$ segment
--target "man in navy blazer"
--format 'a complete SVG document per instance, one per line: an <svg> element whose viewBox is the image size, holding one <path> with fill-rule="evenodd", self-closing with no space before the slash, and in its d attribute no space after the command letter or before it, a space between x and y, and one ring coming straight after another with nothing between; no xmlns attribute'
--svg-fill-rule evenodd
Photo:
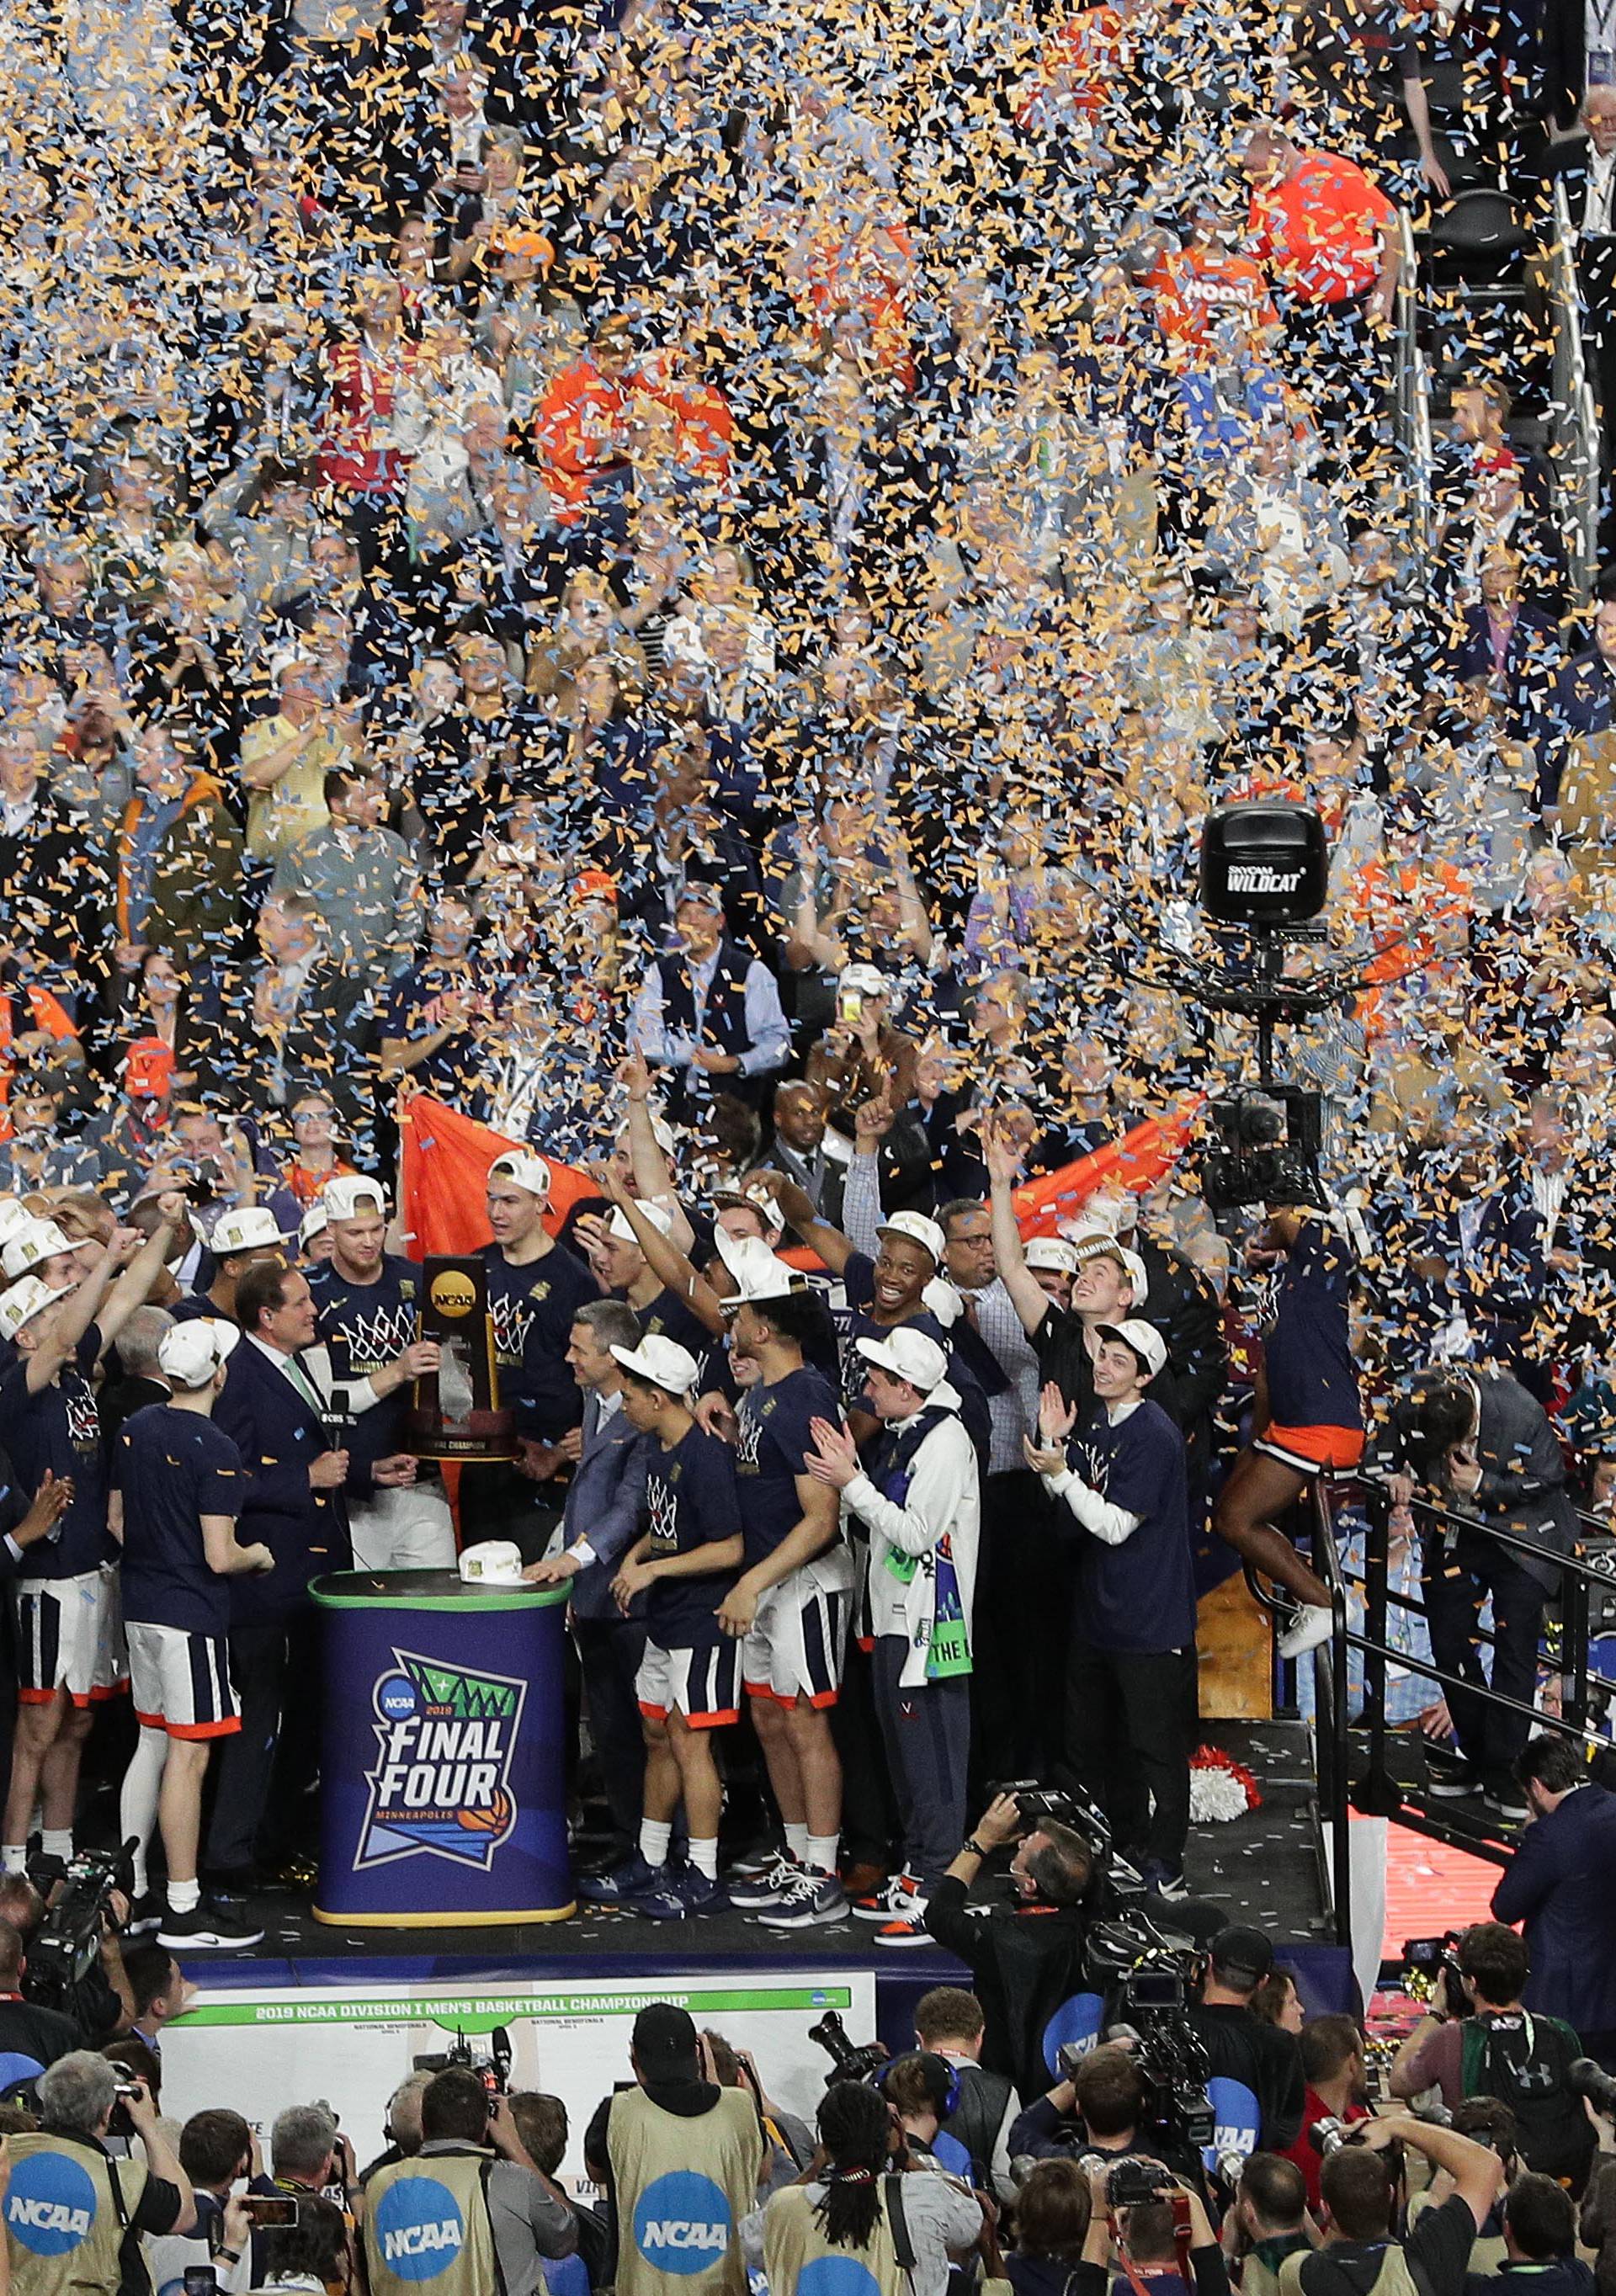
<svg viewBox="0 0 1616 2296"><path fill-rule="evenodd" d="M1506 1924L1522 1923L1532 1966L1522 1997L1527 2007L1563 2019L1575 2029L1587 2053L1616 2071L1616 1795L1591 1782L1583 1750L1577 1741L1543 1733L1529 1742L1515 1767L1533 1816L1490 1901L1493 1916Z"/></svg>
<svg viewBox="0 0 1616 2296"><path fill-rule="evenodd" d="M640 1533L651 1438L634 1430L620 1407L620 1372L610 1349L637 1347L643 1335L637 1316L621 1301L604 1300L582 1303L573 1319L566 1360L586 1397L582 1429L569 1431L554 1448L559 1457L575 1461L555 1552L526 1570L525 1578L542 1586L571 1583L570 1618L614 1831L613 1865L637 1849L644 1772L644 1737L635 1685L645 1642L644 1596L636 1597L627 1618L619 1613L611 1590L619 1562Z"/></svg>
<svg viewBox="0 0 1616 2296"><path fill-rule="evenodd" d="M349 1456L328 1443L316 1382L299 1362L299 1350L316 1341L316 1311L307 1281L299 1272L270 1262L250 1269L238 1287L237 1315L245 1336L234 1351L213 1419L241 1452L247 1481L237 1535L243 1543L263 1542L275 1557L272 1572L231 1578L230 1661L242 1722L240 1734L224 1741L206 1860L215 1887L242 1890L251 1885L261 1831L272 1855L292 1847L285 1830L267 1821L278 1746L283 1784L275 1807L290 1816L317 1766L319 1700L314 1690L316 1658L308 1585L314 1577L349 1567L351 1556L343 1495ZM287 1710L283 1740L283 1700L295 1648L302 1693Z"/></svg>

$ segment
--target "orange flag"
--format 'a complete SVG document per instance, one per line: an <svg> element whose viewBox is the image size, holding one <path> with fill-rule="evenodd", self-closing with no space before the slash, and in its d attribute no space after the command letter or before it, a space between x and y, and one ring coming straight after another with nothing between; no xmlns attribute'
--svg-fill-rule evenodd
<svg viewBox="0 0 1616 2296"><path fill-rule="evenodd" d="M501 1153L526 1148L526 1144L509 1139L422 1093L406 1103L399 1119L402 1143L401 1210L410 1257L473 1252L489 1241L483 1201L488 1168ZM552 1187L544 1226L554 1234L577 1200L600 1193L586 1173L546 1157Z"/></svg>
<svg viewBox="0 0 1616 2296"><path fill-rule="evenodd" d="M411 1257L471 1252L488 1241L482 1199L488 1168L498 1154L524 1147L422 1093L407 1101L400 1117L402 1144L401 1207ZM1073 1217L1091 1195L1108 1184L1140 1192L1154 1185L1179 1159L1206 1096L1194 1094L1166 1119L1146 1120L1113 1142L1017 1189L1013 1203L1023 1237L1054 1234L1060 1221ZM577 1200L599 1193L587 1174L546 1157L552 1189L545 1225L554 1234ZM800 1249L783 1255L797 1266L818 1267L817 1256Z"/></svg>
<svg viewBox="0 0 1616 2296"><path fill-rule="evenodd" d="M1121 1140L1105 1145L1017 1189L1013 1199L1018 1225L1024 1239L1055 1234L1061 1221L1073 1217L1101 1186L1120 1186L1141 1193L1159 1181L1179 1159L1207 1096L1199 1094L1187 1096L1168 1118L1149 1119L1128 1131Z"/></svg>

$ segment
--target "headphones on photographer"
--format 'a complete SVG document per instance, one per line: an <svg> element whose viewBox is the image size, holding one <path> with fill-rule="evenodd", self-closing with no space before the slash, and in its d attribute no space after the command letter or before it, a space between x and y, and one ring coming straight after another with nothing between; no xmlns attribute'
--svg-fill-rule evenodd
<svg viewBox="0 0 1616 2296"><path fill-rule="evenodd" d="M949 2120L960 2103L961 2084L958 2069L939 2053L918 2049L890 2061L876 2076L874 2084L882 2095L887 2097L889 2078L898 2066L914 2062L923 2067L932 2105L939 2122Z"/></svg>

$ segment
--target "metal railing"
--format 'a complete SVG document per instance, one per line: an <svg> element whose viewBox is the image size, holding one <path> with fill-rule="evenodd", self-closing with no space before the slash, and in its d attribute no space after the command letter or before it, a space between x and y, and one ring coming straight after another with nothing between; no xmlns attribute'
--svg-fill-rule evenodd
<svg viewBox="0 0 1616 2296"><path fill-rule="evenodd" d="M1554 1714L1458 1675L1388 1640L1392 1609L1423 1617L1426 1603L1392 1584L1390 1496L1384 1486L1366 1478L1358 1485L1366 1531L1363 1579L1349 1579L1343 1569L1332 1504L1322 1490L1316 1501L1315 1565L1332 1592L1333 1635L1314 1654L1316 1759L1320 1819L1333 1844L1334 1875L1329 1900L1339 1942L1349 1944L1349 1812L1378 1815L1504 1866L1513 1848L1490 1822L1431 1812L1420 1786L1397 1777L1390 1758L1393 1732L1386 1718L1387 1669L1391 1665L1492 1709L1521 1716L1533 1730L1557 1732L1587 1742L1604 1742L1590 1724L1589 1639L1595 1589L1609 1602L1613 1584L1611 1570L1580 1553L1558 1556L1499 1524L1415 1498L1413 1506L1416 1528L1425 1534L1469 1533L1505 1552L1553 1565L1558 1584L1546 1601L1554 1623L1538 1648L1561 1679L1561 1710ZM1349 1656L1356 1651L1364 1660L1363 1704L1359 1718L1350 1719ZM1482 1650L1495 1646L1497 1636L1478 1626L1465 1639ZM1579 1513L1582 1529L1608 1538L1609 1523ZM1363 1631L1351 1625L1350 1596L1362 1589Z"/></svg>
<svg viewBox="0 0 1616 2296"><path fill-rule="evenodd" d="M1579 290L1575 260L1575 241L1563 179L1554 185L1553 240L1549 256L1550 318L1553 354L1553 380L1550 414L1551 455L1559 497L1559 519L1565 537L1570 574L1577 604L1587 604L1597 576L1597 540L1601 478L1600 430L1582 335Z"/></svg>
<svg viewBox="0 0 1616 2296"><path fill-rule="evenodd" d="M1403 526L1412 561L1422 584L1426 579L1431 534L1434 467L1428 370L1418 334L1418 270L1411 220L1406 210L1399 209L1399 268L1394 310L1394 366L1392 411L1394 436L1399 451Z"/></svg>

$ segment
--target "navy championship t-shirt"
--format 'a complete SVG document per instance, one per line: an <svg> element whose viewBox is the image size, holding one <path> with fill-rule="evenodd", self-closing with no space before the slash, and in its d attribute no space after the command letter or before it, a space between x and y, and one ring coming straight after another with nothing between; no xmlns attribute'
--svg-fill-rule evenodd
<svg viewBox="0 0 1616 2296"><path fill-rule="evenodd" d="M733 1538L742 1529L734 1455L724 1440L693 1425L670 1450L653 1441L645 1486L650 1541L644 1558L650 1562ZM647 1591L646 1625L650 1640L663 1649L714 1647L724 1638L715 1611L740 1574L734 1567L653 1582Z"/></svg>
<svg viewBox="0 0 1616 2296"><path fill-rule="evenodd" d="M1056 1501L1063 1529L1074 1534L1078 1571L1073 1615L1076 1637L1103 1650L1154 1654L1185 1648L1195 1640L1196 1623L1183 1434L1148 1397L1118 1423L1112 1423L1102 1406L1069 1446L1069 1461L1081 1480L1114 1505L1142 1519L1136 1529L1120 1545L1109 1545L1075 1521L1063 1496Z"/></svg>
<svg viewBox="0 0 1616 2296"><path fill-rule="evenodd" d="M92 1324L79 1342L76 1361L63 1365L54 1382L32 1396L27 1391L27 1357L20 1355L0 1385L0 1417L21 1490L31 1501L48 1471L74 1483L73 1497L53 1532L27 1549L20 1575L29 1580L57 1579L86 1574L117 1558L117 1546L107 1528L107 1477L94 1393L90 1382L103 1347L99 1329Z"/></svg>
<svg viewBox="0 0 1616 2296"><path fill-rule="evenodd" d="M200 1526L202 1514L238 1517L243 1502L245 1480L240 1452L234 1443L207 1416L156 1404L135 1414L119 1431L114 1452L113 1480L123 1498L124 1532L121 1579L125 1619L209 1636L224 1636L230 1625L229 1579L210 1570Z"/></svg>
<svg viewBox="0 0 1616 2296"><path fill-rule="evenodd" d="M318 1316L318 1340L328 1349L333 1395L368 1378L395 1360L418 1336L420 1268L416 1262L385 1254L376 1283L359 1285L344 1277L331 1261L310 1269L308 1280ZM407 1382L367 1411L356 1415L344 1440L350 1456L349 1492L358 1495L372 1491L370 1470L376 1461L406 1451L406 1424L413 1400L413 1384Z"/></svg>
<svg viewBox="0 0 1616 2296"><path fill-rule="evenodd" d="M816 1448L810 1423L816 1416L840 1426L841 1412L834 1389L818 1371L806 1365L769 1386L759 1382L741 1391L738 1407L739 1431L735 1464L745 1539L745 1562L747 1568L773 1553L802 1518L795 1482L806 1471L805 1457Z"/></svg>
<svg viewBox="0 0 1616 2296"><path fill-rule="evenodd" d="M1277 1286L1273 1323L1265 1341L1264 1356L1270 1419L1277 1428L1333 1427L1359 1431L1364 1423L1358 1377L1349 1341L1349 1306L1355 1261L1349 1244L1330 1224L1316 1217L1306 1219L1286 1257Z"/></svg>
<svg viewBox="0 0 1616 2296"><path fill-rule="evenodd" d="M483 1249L501 1404L515 1410L518 1434L551 1443L582 1421L582 1398L564 1359L577 1307L602 1296L592 1274L576 1257L560 1245L537 1260L512 1266L496 1243Z"/></svg>

